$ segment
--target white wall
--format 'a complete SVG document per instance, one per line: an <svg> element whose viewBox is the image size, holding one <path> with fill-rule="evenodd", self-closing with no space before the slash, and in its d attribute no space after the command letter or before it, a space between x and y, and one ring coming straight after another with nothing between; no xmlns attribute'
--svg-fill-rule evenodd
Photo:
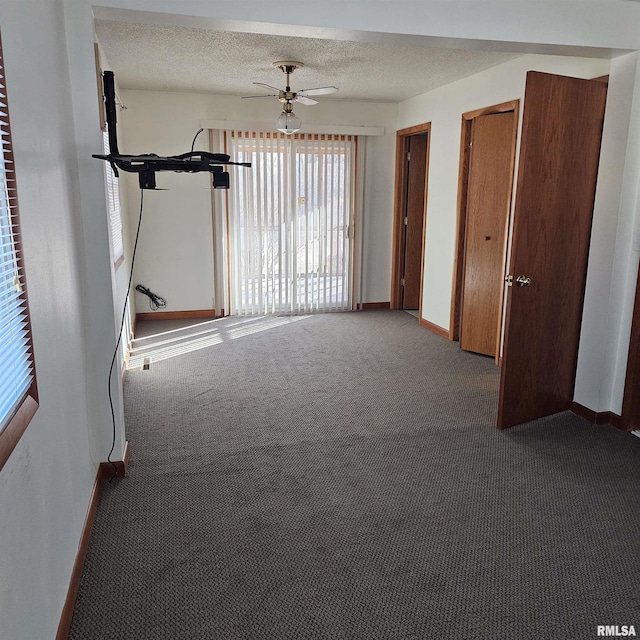
<svg viewBox="0 0 640 640"><path fill-rule="evenodd" d="M585 300L576 378L575 401L596 411L610 411L621 413L632 306L635 293L635 275L637 271L637 254L632 251L630 245L633 233L636 195L632 190L640 173L637 145L628 145L638 65L637 54L633 53L614 59L611 64L592 231L585 295ZM623 188L626 179L633 192L625 196L631 203L623 207Z"/></svg>
<svg viewBox="0 0 640 640"><path fill-rule="evenodd" d="M87 398L93 392L86 362L86 302L85 257L79 213L78 172L71 106L69 72L61 4L54 0L4 0L0 5L0 17L12 124L25 257L40 402L37 413L0 474L0 637L9 640L54 639L95 476L100 453L89 445L96 437Z"/></svg>
<svg viewBox="0 0 640 640"><path fill-rule="evenodd" d="M640 166L640 68L637 52L612 67L612 88L618 97L618 107L612 104L612 118L621 117L624 124L629 113L628 130L622 130L621 137L627 139L626 152L622 143L618 147L622 156L616 157L614 167L621 177L621 184L615 247L611 277L610 297L606 306L604 299L597 297L593 302L603 318L606 314L605 334L596 337L593 346L600 340L605 339L607 346L601 380L601 399L603 410L610 410L619 414L622 408L632 317L638 271L640 244L640 209L639 188ZM601 215L605 217L616 212L603 207Z"/></svg>
<svg viewBox="0 0 640 640"><path fill-rule="evenodd" d="M113 397L113 413L115 417L115 429L112 425L112 413L106 389L105 377L111 360L116 341L114 293L115 288L109 242L109 226L105 194L103 163L90 157L103 148L102 133L98 125L98 93L96 87L93 16L89 6L57 0L64 6L64 27L67 37L67 62L71 80L71 101L74 130L81 217L79 244L84 254L83 272L86 284L84 306L86 317L85 327L86 333L88 401L94 428L91 432L92 446L98 461L104 461L113 447L112 460L121 460L125 442L122 397L122 389L114 374Z"/></svg>
<svg viewBox="0 0 640 640"><path fill-rule="evenodd" d="M210 182L209 174L175 174L167 172L157 174L157 187L167 187L169 191L145 192L145 209L136 262L134 283L141 283L168 300L166 310L213 309L213 251ZM394 155L397 108L395 104L325 100L312 107L299 106L296 111L304 123L385 127L385 136L367 138L366 144L364 222L364 265L363 302L381 302L390 300L391 237L393 208ZM243 100L238 97L126 90L121 94L128 109L120 114L124 127L124 142L120 150L129 153L175 154L188 151L202 120L207 119L273 123L282 108L276 100ZM129 210L134 211L140 201L135 176L127 176L129 184ZM196 149L208 149L208 136L206 130L197 138ZM138 312L148 311L148 299L137 293ZM240 170L231 168L231 175Z"/></svg>
<svg viewBox="0 0 640 640"><path fill-rule="evenodd" d="M119 178L118 185L123 231L124 259L119 261L113 261L114 255L110 253L113 268L112 275L114 310L114 323L117 328L122 322L123 309L127 298L134 236L138 219L132 220L129 209L129 202L127 190L128 186L127 181ZM122 106L116 105L116 126L118 145L122 147L123 137L123 131L122 120L119 115ZM99 42L98 42L101 70L113 70ZM129 318L130 326L132 326L136 311L135 302L135 295L130 296ZM116 78L114 83L117 96L122 95ZM126 365L120 358L118 362L120 370ZM128 339L128 336L123 336L123 340ZM118 353L122 353L121 348Z"/></svg>

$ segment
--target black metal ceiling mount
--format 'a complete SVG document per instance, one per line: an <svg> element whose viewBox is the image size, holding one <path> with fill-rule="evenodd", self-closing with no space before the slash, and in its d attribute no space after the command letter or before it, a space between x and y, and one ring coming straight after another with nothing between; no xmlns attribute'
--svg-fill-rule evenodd
<svg viewBox="0 0 640 640"><path fill-rule="evenodd" d="M110 152L108 155L93 154L92 157L106 161L110 163L117 178L119 169L126 172L138 173L140 189L156 189L155 172L166 171L196 173L205 171L212 174L212 188L229 189L229 173L223 169L228 165L251 167L251 163L241 162L232 162L229 155L202 151L192 151L173 156L162 157L152 153L141 155L124 155L119 152L117 139L116 124L116 105L114 79L113 71L103 71L103 78L104 95Z"/></svg>

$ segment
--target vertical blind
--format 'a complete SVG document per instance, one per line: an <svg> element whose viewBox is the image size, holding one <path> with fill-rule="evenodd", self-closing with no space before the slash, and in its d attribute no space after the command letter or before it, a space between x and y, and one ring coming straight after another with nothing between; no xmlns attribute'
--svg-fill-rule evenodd
<svg viewBox="0 0 640 640"><path fill-rule="evenodd" d="M115 262L121 258L124 253L122 220L118 181L110 164L105 161L105 177L108 203L111 241L112 246L113 260ZM108 130L103 131L103 143L105 156L110 153Z"/></svg>
<svg viewBox="0 0 640 640"><path fill-rule="evenodd" d="M0 432L4 429L30 390L35 393L35 377L25 279L18 216L17 192L4 77L5 76L0 44L0 139L1 147L0 170L0 373Z"/></svg>
<svg viewBox="0 0 640 640"><path fill-rule="evenodd" d="M235 172L229 194L230 270L232 311L242 315L281 312L337 311L351 309L352 251L356 141L354 136L301 134L292 136L238 131L226 131L228 153L237 161L253 163L251 170Z"/></svg>

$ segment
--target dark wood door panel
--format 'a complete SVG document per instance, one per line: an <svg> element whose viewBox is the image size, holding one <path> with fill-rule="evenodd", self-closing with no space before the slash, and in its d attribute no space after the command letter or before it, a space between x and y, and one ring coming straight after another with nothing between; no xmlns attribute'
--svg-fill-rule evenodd
<svg viewBox="0 0 640 640"><path fill-rule="evenodd" d="M527 287L511 286L508 293L505 340L501 381L498 426L503 428L569 409L573 397L593 208L607 86L602 83L529 71L526 86L510 272L515 278L521 274L532 279Z"/></svg>
<svg viewBox="0 0 640 640"><path fill-rule="evenodd" d="M425 210L425 196L427 153L427 135L415 135L410 137L410 160L408 166L407 206L406 211L407 223L406 227L404 276L405 281L403 303L403 309L418 309L421 295L420 286L421 282L422 244L423 221Z"/></svg>

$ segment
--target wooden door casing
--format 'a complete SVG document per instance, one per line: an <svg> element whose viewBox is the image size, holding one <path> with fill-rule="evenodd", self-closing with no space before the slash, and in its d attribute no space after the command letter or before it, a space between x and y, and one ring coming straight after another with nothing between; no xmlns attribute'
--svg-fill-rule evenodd
<svg viewBox="0 0 640 640"><path fill-rule="evenodd" d="M529 71L526 83L521 146L514 220L510 273L515 279L521 275L531 278L530 286L508 288L506 321L497 427L504 428L569 409L573 397L591 227L607 86L602 83Z"/></svg>

